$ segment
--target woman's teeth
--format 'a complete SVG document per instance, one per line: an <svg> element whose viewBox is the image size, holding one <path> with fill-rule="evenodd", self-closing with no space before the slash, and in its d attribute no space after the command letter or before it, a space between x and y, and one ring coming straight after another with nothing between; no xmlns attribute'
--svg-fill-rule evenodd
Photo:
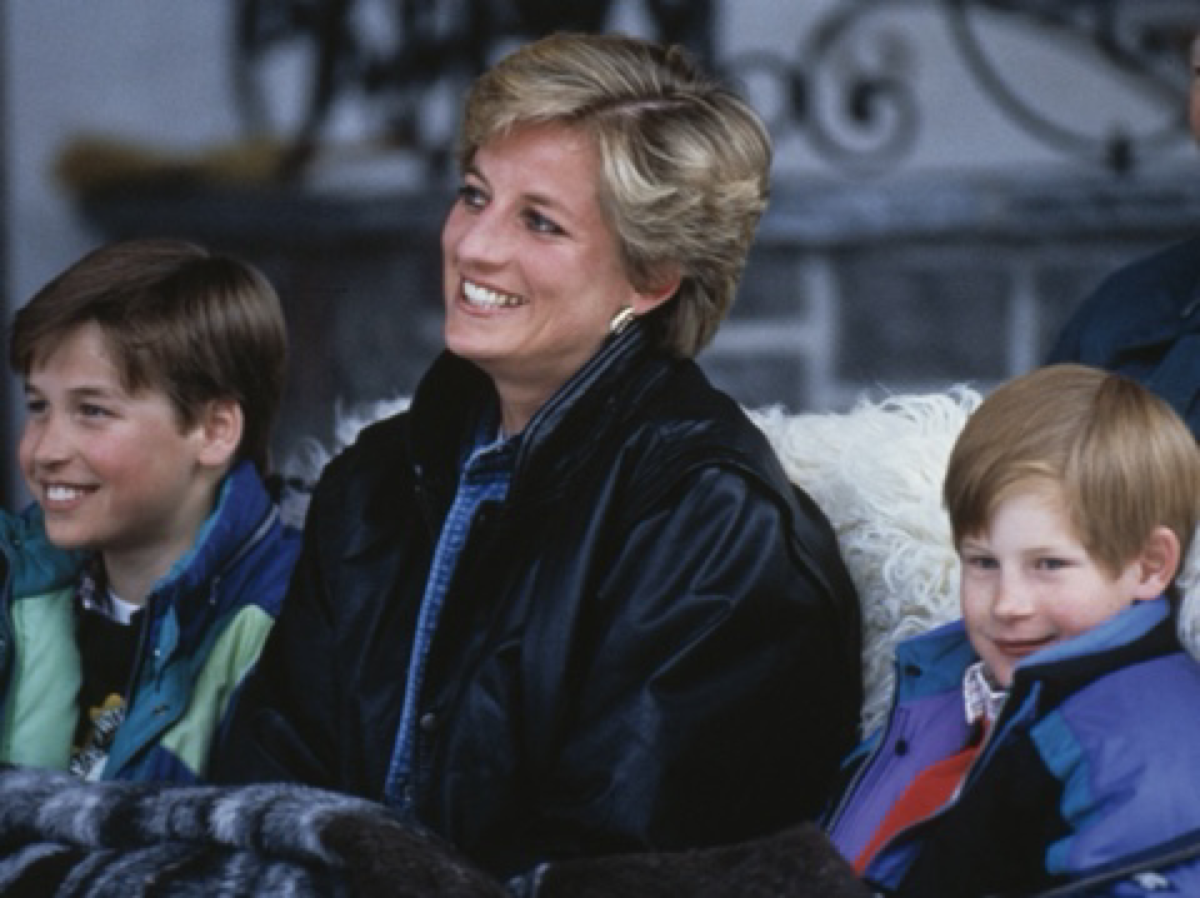
<svg viewBox="0 0 1200 898"><path fill-rule="evenodd" d="M486 308L507 308L514 307L524 304L524 300L520 297L498 292L465 280L463 286L463 293L468 302L474 306Z"/></svg>

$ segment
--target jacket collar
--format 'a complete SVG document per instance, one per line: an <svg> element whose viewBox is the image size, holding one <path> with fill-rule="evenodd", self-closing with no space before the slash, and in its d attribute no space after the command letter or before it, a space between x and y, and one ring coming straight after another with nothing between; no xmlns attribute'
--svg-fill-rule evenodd
<svg viewBox="0 0 1200 898"><path fill-rule="evenodd" d="M31 503L22 514L16 515L0 514L0 551L4 559L4 577L8 584L8 597L17 599L40 595L54 590L73 587L89 555L86 550L66 550L53 545L46 536L44 517L41 507L36 503Z"/></svg>
<svg viewBox="0 0 1200 898"><path fill-rule="evenodd" d="M1069 691L1122 663L1123 659L1145 658L1180 650L1168 599L1160 598L1151 601L1138 602L1089 631L1044 649L1017 667L1012 690L1014 696L1039 679L1053 681ZM961 689L966 668L979 659L971 646L962 620L956 620L901 643L897 648L897 701L907 701L942 692Z"/></svg>
<svg viewBox="0 0 1200 898"><path fill-rule="evenodd" d="M264 538L278 520L278 513L253 464L242 460L226 477L220 487L215 508L203 525L192 546L173 566L152 592L156 603L167 602L178 614L180 630L186 633L197 627L205 627L212 616L223 613L220 591L215 587L218 578Z"/></svg>
<svg viewBox="0 0 1200 898"><path fill-rule="evenodd" d="M1044 681L1053 692L1065 694L1116 668L1133 662L1181 651L1182 647L1175 632L1175 621L1168 598L1162 597L1149 601L1139 601L1087 632L1044 649L1015 670L1013 688L1014 694L1036 680Z"/></svg>
<svg viewBox="0 0 1200 898"><path fill-rule="evenodd" d="M519 442L510 496L543 499L606 440L639 395L667 374L671 361L651 347L647 322L640 320L613 337L540 408L518 438ZM415 392L412 408L412 451L419 467L439 486L450 489L463 448L470 444L478 418L498 401L491 380L473 364L445 351L435 362Z"/></svg>

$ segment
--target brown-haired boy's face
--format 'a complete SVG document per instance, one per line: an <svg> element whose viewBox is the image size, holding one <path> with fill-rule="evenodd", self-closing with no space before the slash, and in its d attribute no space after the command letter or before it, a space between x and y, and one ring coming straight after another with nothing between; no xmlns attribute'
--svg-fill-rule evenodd
<svg viewBox="0 0 1200 898"><path fill-rule="evenodd" d="M962 562L961 599L964 622L972 644L994 680L1002 687L1010 686L1016 664L1038 651L1091 629L1141 598L1153 598L1158 590L1145 584L1141 561L1132 562L1115 574L1095 560L1078 540L1059 495L1046 488L1014 493L997 506L986 532L965 538L957 548Z"/></svg>
<svg viewBox="0 0 1200 898"><path fill-rule="evenodd" d="M200 428L181 429L170 401L160 390L143 390L133 395L126 391L101 328L89 322L72 331L28 373L26 380L27 418L19 445L20 467L31 492L44 511L48 538L59 547L99 549L109 568L126 564L164 572L189 546L212 506L211 484L202 474L198 460L203 438Z"/></svg>

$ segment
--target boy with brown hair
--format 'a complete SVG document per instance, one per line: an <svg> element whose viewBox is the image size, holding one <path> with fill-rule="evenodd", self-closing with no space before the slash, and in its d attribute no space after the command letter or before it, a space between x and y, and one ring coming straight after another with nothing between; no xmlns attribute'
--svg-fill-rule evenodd
<svg viewBox="0 0 1200 898"><path fill-rule="evenodd" d="M1176 576L1200 517L1200 453L1189 430L1167 404L1128 378L1077 365L1038 369L997 389L970 418L951 454L943 490L960 559L963 620L907 641L898 650L895 708L830 819L829 835L869 884L892 896L1021 895L1104 872L1106 885L1092 894L1134 895L1169 886L1172 894L1200 894L1200 869L1195 860L1146 870L1145 859L1200 829L1200 666L1182 650L1176 634Z"/></svg>
<svg viewBox="0 0 1200 898"><path fill-rule="evenodd" d="M256 660L279 607L299 546L298 534L283 527L264 485L271 429L283 388L287 349L286 329L277 294L260 272L244 263L177 240L137 240L108 245L88 254L45 286L15 316L10 339L10 367L24 382L27 413L18 451L21 471L36 503L21 515L0 518L0 546L8 567L0 628L0 762L70 770L83 778L197 780L205 776L209 751L241 680Z"/></svg>

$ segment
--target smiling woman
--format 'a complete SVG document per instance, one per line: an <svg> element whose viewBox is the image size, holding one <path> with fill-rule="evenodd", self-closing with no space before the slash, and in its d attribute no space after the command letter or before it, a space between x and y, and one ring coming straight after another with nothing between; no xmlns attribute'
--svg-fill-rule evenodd
<svg viewBox="0 0 1200 898"><path fill-rule="evenodd" d="M678 287L678 275L646 294L634 287L623 267L614 234L603 213L598 192L598 154L585 133L562 123L528 126L480 147L466 173L460 196L447 218L442 237L446 299L445 339L448 350L473 362L493 380L499 398L502 425L507 433L519 433L539 407L597 352L609 334L611 321L626 307L635 315L646 314L671 297Z"/></svg>
<svg viewBox="0 0 1200 898"><path fill-rule="evenodd" d="M523 47L481 77L467 97L460 157L462 182L442 235L446 351L425 375L408 410L372 426L326 468L308 509L306 545L277 630L238 706L218 774L229 780L293 779L377 799L446 838L494 874L517 877L548 859L729 843L782 828L821 809L841 757L854 743L861 698L859 608L831 528L810 497L791 486L764 436L730 398L713 388L691 358L710 340L728 310L767 196L771 149L763 124L740 98L699 73L682 51L620 36L557 35Z"/></svg>

